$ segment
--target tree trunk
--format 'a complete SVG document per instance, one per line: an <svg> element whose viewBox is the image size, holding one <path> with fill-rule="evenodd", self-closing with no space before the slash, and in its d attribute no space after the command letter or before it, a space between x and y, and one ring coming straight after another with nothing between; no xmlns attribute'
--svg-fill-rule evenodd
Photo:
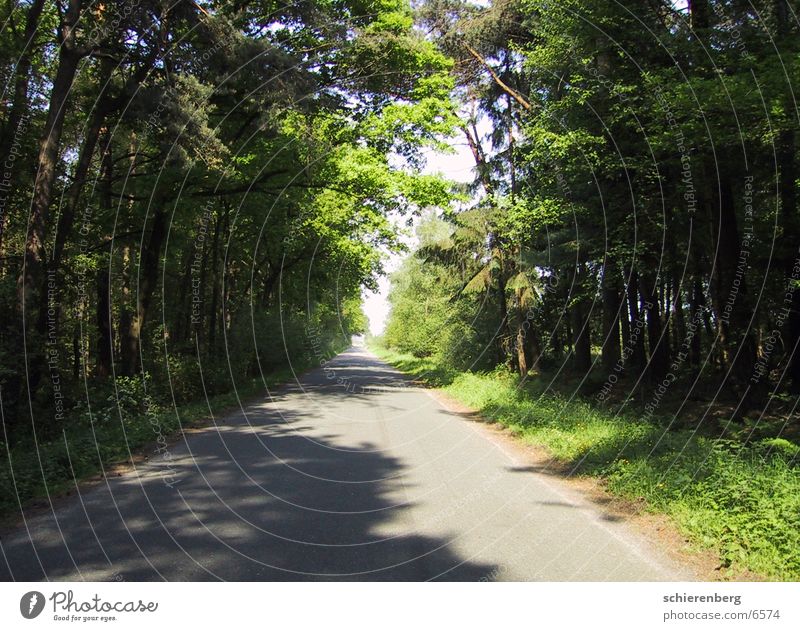
<svg viewBox="0 0 800 631"><path fill-rule="evenodd" d="M219 240L223 217L227 218L228 208L224 206L223 215L219 215L216 220L215 227L214 236L212 244L212 292L209 314L208 339L208 347L209 353L214 353L216 345L216 334L218 306L218 301L222 291L221 280L219 254Z"/></svg>
<svg viewBox="0 0 800 631"><path fill-rule="evenodd" d="M109 247L109 254L106 264L99 265L97 271L97 295L96 318L98 330L96 375L100 377L108 377L112 370L113 347L110 290L111 260L111 251ZM113 213L113 202L111 194L111 182L113 178L112 139L111 133L107 132L105 139L101 162L101 177L105 183L104 192L101 198L101 208L108 214Z"/></svg>
<svg viewBox="0 0 800 631"><path fill-rule="evenodd" d="M619 323L620 299L616 266L607 259L603 269L602 282L603 324L602 365L607 372L611 372L620 358L620 328Z"/></svg>
<svg viewBox="0 0 800 631"><path fill-rule="evenodd" d="M641 320L642 316L639 307L639 281L638 272L632 267L627 288L627 299L630 318L630 337L625 340L629 347L629 351L630 355L625 364L638 373L644 368L646 361L646 356L644 343L645 335Z"/></svg>
<svg viewBox="0 0 800 631"><path fill-rule="evenodd" d="M527 354L527 346L526 342L528 334L526 330L526 324L530 325L526 320L522 299L522 290L515 289L516 330L515 335L516 366L520 377L524 377L528 374L529 368L529 358Z"/></svg>
<svg viewBox="0 0 800 631"><path fill-rule="evenodd" d="M193 254L194 248L188 246L183 255L183 260L180 267L183 271L179 283L177 290L178 294L175 304L175 310L173 320L171 326L170 337L178 342L185 342L189 338L192 327L193 303L190 294L192 290L192 269L194 258Z"/></svg>
<svg viewBox="0 0 800 631"><path fill-rule="evenodd" d="M585 374L591 369L591 353L590 324L586 310L585 300L582 294L584 288L582 283L584 271L580 264L576 274L573 292L579 294L570 310L571 325L574 345L573 368L579 373Z"/></svg>
<svg viewBox="0 0 800 631"><path fill-rule="evenodd" d="M783 99L788 118L785 122L785 129L780 131L777 144L777 158L779 173L780 216L782 220L784 249L783 264L787 289L794 280L794 262L797 257L798 231L797 199L796 184L798 176L796 161L796 128L798 124L798 115L791 92L787 91ZM789 356L788 376L793 393L800 392L800 324L800 289L795 288L792 294L785 326L785 344ZM775 0L774 7L777 35L776 42L787 43L794 37L790 15L791 11L787 0Z"/></svg>
<svg viewBox="0 0 800 631"><path fill-rule="evenodd" d="M648 372L652 381L662 380L666 374L669 360L668 349L668 340L664 333L663 324L661 319L659 302L656 287L654 287L655 279L645 277L640 285L640 289L647 320L647 334L650 351L650 360L648 366Z"/></svg>
<svg viewBox="0 0 800 631"><path fill-rule="evenodd" d="M28 9L26 16L26 22L21 49L23 53L19 56L15 70L14 96L9 116L3 127L0 137L0 164L9 175L9 182L12 186L8 191L4 191L6 198L10 198L13 191L14 174L17 170L16 165L16 160L11 161L10 167L6 166L22 123L30 109L28 94L31 68L31 50L38 27L45 0L34 0ZM7 208L0 207L0 253L2 253L3 236L6 223Z"/></svg>
<svg viewBox="0 0 800 631"><path fill-rule="evenodd" d="M23 265L18 284L18 302L23 313L37 314L36 308L42 300L46 301L46 292L42 295L44 265L46 261L45 247L50 208L55 180L67 100L81 57L75 46L75 31L81 10L82 0L71 0L61 27L58 68L52 86L47 117L39 152L26 240L23 256Z"/></svg>
<svg viewBox="0 0 800 631"><path fill-rule="evenodd" d="M701 353L702 325L703 315L701 311L704 307L704 298L702 288L701 280L698 274L694 279L690 301L691 333L692 337L689 344L689 353L690 363L692 367L697 368L701 365Z"/></svg>
<svg viewBox="0 0 800 631"><path fill-rule="evenodd" d="M621 291L621 297L622 303L621 316L619 319L623 346L627 343L630 338L631 331L631 327L629 319L629 309L627 295L626 291Z"/></svg>
<svg viewBox="0 0 800 631"><path fill-rule="evenodd" d="M163 200L158 199L159 206L155 211L149 240L145 249L140 256L140 270L136 312L131 324L128 355L129 363L128 368L128 374L134 374L140 367L139 363L143 328L149 312L152 298L158 283L159 266L161 246L166 235L168 213L162 208Z"/></svg>
<svg viewBox="0 0 800 631"><path fill-rule="evenodd" d="M684 311L684 295L681 282L676 282L673 287L672 310L672 318L674 335L673 338L673 348L679 349L686 338L686 327Z"/></svg>
<svg viewBox="0 0 800 631"><path fill-rule="evenodd" d="M794 130L788 129L782 132L779 141L779 154L781 214L784 226L784 241L788 244L798 244L798 227L796 185L797 178L795 136ZM800 392L800 289L794 287L789 307L790 311L786 323L786 349L790 353L789 360L788 374L793 392ZM799 252L794 248L788 248L784 258L784 273L787 286L797 281L794 266Z"/></svg>
<svg viewBox="0 0 800 631"><path fill-rule="evenodd" d="M752 375L755 364L755 346L749 329L750 317L747 292L746 269L749 252L748 248L742 248L737 221L731 175L725 164L720 164L719 171L707 162L705 175L710 185L709 206L716 258L711 280L712 296L725 366L729 368L734 381L740 385L747 383Z"/></svg>
<svg viewBox="0 0 800 631"><path fill-rule="evenodd" d="M504 364L510 360L515 363L515 357L509 357L508 352L508 347L511 336L510 334L506 298L506 284L502 264L497 276L496 293L496 297L498 305L498 313L500 320L498 331L498 353L500 357L500 363Z"/></svg>
<svg viewBox="0 0 800 631"><path fill-rule="evenodd" d="M96 273L96 282L97 295L96 318L98 331L97 348L97 360L95 374L99 377L108 377L111 373L113 341L112 337L111 314L109 278L110 270L108 266L101 264Z"/></svg>
<svg viewBox="0 0 800 631"><path fill-rule="evenodd" d="M132 320L132 316L130 306L130 246L125 245L122 250L121 291L119 322L119 353L121 368L121 372L126 375L134 374L130 369L135 364L135 360L131 355L131 350L135 345L131 338Z"/></svg>

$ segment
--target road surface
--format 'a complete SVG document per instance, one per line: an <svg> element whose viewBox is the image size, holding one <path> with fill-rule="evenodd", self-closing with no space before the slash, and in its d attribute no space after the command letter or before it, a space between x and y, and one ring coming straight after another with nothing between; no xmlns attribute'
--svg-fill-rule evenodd
<svg viewBox="0 0 800 631"><path fill-rule="evenodd" d="M571 580L684 580L692 578L621 523L609 520L560 481L521 461L483 426L447 409L424 389L411 386L402 375L362 348L352 348L324 366L273 392L267 398L185 437L165 453L57 503L57 509L29 517L24 525L1 538L0 579L33 580Z"/></svg>

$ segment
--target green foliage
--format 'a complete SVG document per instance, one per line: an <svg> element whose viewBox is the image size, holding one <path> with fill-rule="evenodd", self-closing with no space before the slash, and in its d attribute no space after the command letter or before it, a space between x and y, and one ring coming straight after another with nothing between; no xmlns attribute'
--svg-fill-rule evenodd
<svg viewBox="0 0 800 631"><path fill-rule="evenodd" d="M409 258L401 269L394 275L392 290L389 299L393 315L387 325L384 337L387 344L404 352L408 352L420 357L431 355L437 356L446 351L452 342L447 336L450 332L450 320L456 314L446 291L442 291L442 282L446 280L440 271L429 265L424 265L416 258Z"/></svg>
<svg viewBox="0 0 800 631"><path fill-rule="evenodd" d="M75 53L80 59L63 95L56 90L58 73L72 72L59 54L57 7L48 1L36 21L32 2L9 5L15 27L0 34L0 77L9 90L0 110L0 162L6 162L16 130L13 187L4 187L0 223L0 391L11 462L0 456L0 511L14 507L16 494L23 501L91 473L154 440L151 421L155 419L165 435L179 428L181 419L202 416L206 397L223 405L233 388L255 393L253 382L270 384L290 366L297 370L330 358L368 325L360 303L363 289L376 287L384 254L402 247L388 216L448 204L453 195L448 181L419 173L425 149L441 146L456 124L450 59L416 29L408 0L326 0L298 3L179 3L166 12L160 3L145 1L127 5L76 3ZM39 221L30 220L31 191L43 166L38 149L50 106L64 96L56 125L52 192L40 196ZM26 281L34 290L20 317L19 286L27 270L34 270ZM30 224L35 225L42 252L26 251ZM39 22L32 42L23 41L26 19ZM30 115L21 125L14 112Z"/></svg>
<svg viewBox="0 0 800 631"><path fill-rule="evenodd" d="M392 277L392 288L388 298L391 310L383 338L388 347L419 357L430 357L441 363L463 368L473 366L486 367L490 361L480 351L481 336L493 323L492 314L475 310L475 302L469 294L469 282L465 288L462 280L454 275L448 265L437 262L434 258L423 260L422 255L424 248L415 255L407 258L400 269ZM431 214L425 217L418 229L418 235L425 247L438 247L448 251L453 244L452 226Z"/></svg>

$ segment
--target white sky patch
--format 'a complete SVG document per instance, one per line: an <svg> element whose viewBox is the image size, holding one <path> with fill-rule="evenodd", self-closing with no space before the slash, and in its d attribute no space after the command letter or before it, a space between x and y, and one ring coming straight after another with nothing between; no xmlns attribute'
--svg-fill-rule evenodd
<svg viewBox="0 0 800 631"><path fill-rule="evenodd" d="M446 178L462 183L471 182L474 176L474 160L465 139L461 135L451 138L449 144L456 152L451 154L443 154L432 151L424 152L428 163L422 173L431 174L441 173ZM378 284L378 290L375 294L366 290L363 295L363 309L369 320L369 330L372 335L379 335L383 332L389 312L388 294L390 289L390 282L388 275L397 270L402 262L404 255L389 254L385 264L387 275L380 278ZM416 223L409 229L405 224L406 218L400 217L389 217L397 226L408 234L403 240L410 247L414 246L416 241L414 230Z"/></svg>

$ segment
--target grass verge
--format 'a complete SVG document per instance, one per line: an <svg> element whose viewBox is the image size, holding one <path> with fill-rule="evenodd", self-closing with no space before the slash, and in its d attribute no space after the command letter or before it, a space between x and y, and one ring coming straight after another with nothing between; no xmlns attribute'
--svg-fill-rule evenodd
<svg viewBox="0 0 800 631"><path fill-rule="evenodd" d="M800 581L800 447L777 437L747 444L711 438L689 430L669 430L655 422L649 424L631 416L617 416L583 401L566 400L558 396L534 394L533 388L520 388L517 376L500 370L489 373L454 372L438 365L429 358L422 359L371 345L372 351L399 369L442 390L489 419L509 428L528 442L545 448L576 474L600 477L611 494L643 502L647 510L667 514L690 541L719 555L722 577L747 570L770 580Z"/></svg>

